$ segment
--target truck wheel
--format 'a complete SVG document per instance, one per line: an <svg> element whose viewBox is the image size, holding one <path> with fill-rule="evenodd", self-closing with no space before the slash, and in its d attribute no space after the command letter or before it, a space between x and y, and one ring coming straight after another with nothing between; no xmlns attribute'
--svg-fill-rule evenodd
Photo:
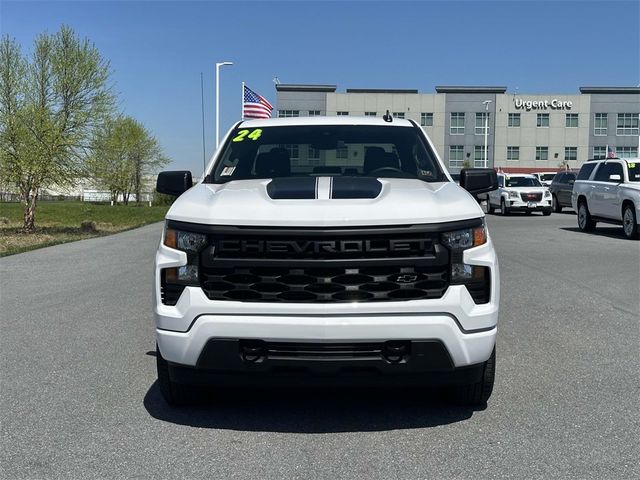
<svg viewBox="0 0 640 480"><path fill-rule="evenodd" d="M553 194L552 197L552 207L554 212L559 213L561 212L563 207L560 204L555 194Z"/></svg>
<svg viewBox="0 0 640 480"><path fill-rule="evenodd" d="M190 397L187 387L174 382L170 379L167 361L163 358L158 348L156 346L156 362L159 388L163 398L171 406L180 406L189 403Z"/></svg>
<svg viewBox="0 0 640 480"><path fill-rule="evenodd" d="M638 239L640 235L636 216L635 211L633 205L626 204L623 210L623 228L625 236L629 239Z"/></svg>
<svg viewBox="0 0 640 480"><path fill-rule="evenodd" d="M543 210L543 215L546 216L550 216L552 212L552 209L550 208L546 209Z"/></svg>
<svg viewBox="0 0 640 480"><path fill-rule="evenodd" d="M578 226L581 231L586 232L590 232L595 229L596 223L592 218L588 209L586 201L582 199L578 206Z"/></svg>
<svg viewBox="0 0 640 480"><path fill-rule="evenodd" d="M487 199L487 213L489 214L493 214L495 209L494 208L491 203L489 199Z"/></svg>
<svg viewBox="0 0 640 480"><path fill-rule="evenodd" d="M505 202L504 199L501 199L500 208L501 214L504 216L509 215L509 208L507 207Z"/></svg>
<svg viewBox="0 0 640 480"><path fill-rule="evenodd" d="M491 395L493 389L495 378L495 368L496 356L494 348L490 358L486 361L484 365L482 377L480 381L472 384L459 386L455 387L452 391L452 399L455 403L472 406L481 406L485 405Z"/></svg>

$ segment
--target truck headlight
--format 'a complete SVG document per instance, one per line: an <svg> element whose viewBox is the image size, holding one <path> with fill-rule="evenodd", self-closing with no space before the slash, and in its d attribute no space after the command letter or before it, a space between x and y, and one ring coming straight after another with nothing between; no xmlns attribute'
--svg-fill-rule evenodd
<svg viewBox="0 0 640 480"><path fill-rule="evenodd" d="M187 253L187 264L182 266L169 268L164 270L164 280L168 283L187 285L198 285L199 281L198 270L198 255L203 248L207 245L207 236L201 233L184 231L173 229L165 225L164 240L164 245Z"/></svg>
<svg viewBox="0 0 640 480"><path fill-rule="evenodd" d="M207 244L207 238L205 234L193 232L189 232L177 230L166 227L164 237L164 245L176 249L189 253L198 253Z"/></svg>
<svg viewBox="0 0 640 480"><path fill-rule="evenodd" d="M546 198L550 198L551 196L551 192L547 189L546 191L545 189L544 196Z"/></svg>
<svg viewBox="0 0 640 480"><path fill-rule="evenodd" d="M456 285L465 285L474 300L475 303L479 304L488 302L490 298L490 270L488 267L472 265L463 263L463 254L464 250L485 244L487 241L487 234L484 222L481 226L477 227L448 232L442 234L442 243L451 250L451 270L450 272L451 284Z"/></svg>
<svg viewBox="0 0 640 480"><path fill-rule="evenodd" d="M508 194L509 198L518 198L519 196L518 192L516 191L510 190L512 191L508 191Z"/></svg>
<svg viewBox="0 0 640 480"><path fill-rule="evenodd" d="M450 249L456 251L460 251L485 244L487 240L486 228L484 224L482 226L443 233L442 238L443 243Z"/></svg>

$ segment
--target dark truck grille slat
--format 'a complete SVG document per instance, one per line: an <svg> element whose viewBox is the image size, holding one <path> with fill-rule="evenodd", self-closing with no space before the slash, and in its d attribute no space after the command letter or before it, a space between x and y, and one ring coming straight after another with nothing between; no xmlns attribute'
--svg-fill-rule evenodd
<svg viewBox="0 0 640 480"><path fill-rule="evenodd" d="M163 283L161 286L161 297L162 303L166 305L175 306L178 301L180 296L185 288L185 285L168 284L163 281Z"/></svg>
<svg viewBox="0 0 640 480"><path fill-rule="evenodd" d="M265 342L265 351L269 358L274 359L302 358L347 359L377 359L381 358L384 347L384 343L363 343L347 344L333 343L329 344L299 343L287 343Z"/></svg>

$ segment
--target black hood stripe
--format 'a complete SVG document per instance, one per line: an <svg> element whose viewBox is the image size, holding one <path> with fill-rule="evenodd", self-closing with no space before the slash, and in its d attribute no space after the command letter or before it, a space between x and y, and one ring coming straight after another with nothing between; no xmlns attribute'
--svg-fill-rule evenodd
<svg viewBox="0 0 640 480"><path fill-rule="evenodd" d="M329 177L329 199L372 199L377 197L380 193L383 185L375 178L349 176L345 177L336 176L338 177ZM267 192L270 198L275 200L282 199L315 199L319 198L319 191L320 177L285 177L273 179L267 186Z"/></svg>
<svg viewBox="0 0 640 480"><path fill-rule="evenodd" d="M273 179L267 186L267 193L271 199L313 199L317 198L317 178L313 177L285 177Z"/></svg>
<svg viewBox="0 0 640 480"><path fill-rule="evenodd" d="M378 197L383 186L377 178L361 177L350 177L333 177L331 196L330 198L337 199L372 199Z"/></svg>

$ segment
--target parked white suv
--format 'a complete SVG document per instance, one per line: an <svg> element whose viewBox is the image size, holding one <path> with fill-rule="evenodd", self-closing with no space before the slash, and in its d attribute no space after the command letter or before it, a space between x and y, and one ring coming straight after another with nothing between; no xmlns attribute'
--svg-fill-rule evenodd
<svg viewBox="0 0 640 480"><path fill-rule="evenodd" d="M498 173L498 189L489 193L487 203L487 209L489 213L493 213L495 209L499 209L502 215L507 215L514 211L523 211L529 214L535 211L539 211L546 215L550 215L552 211L552 196L548 189L542 185L536 177L532 175L522 174L510 174Z"/></svg>
<svg viewBox="0 0 640 480"><path fill-rule="evenodd" d="M498 263L480 206L472 195L497 188L496 172L490 169L462 170L460 187L453 182L424 131L412 120L343 117L312 117L245 121L235 125L227 135L201 182L191 188L191 172L162 172L157 179L157 191L179 196L168 212L155 263L154 313L156 324L158 381L163 397L172 405L184 401L185 388L192 385L315 383L328 379L333 383L436 384L450 386L456 401L480 405L488 400L494 384L496 331L500 284Z"/></svg>
<svg viewBox="0 0 640 480"><path fill-rule="evenodd" d="M581 230L586 232L594 230L598 221L608 223L621 224L626 237L632 239L638 239L639 235L640 203L640 159L614 159L588 161L583 164L574 184L572 194L572 205L578 214L578 226Z"/></svg>
<svg viewBox="0 0 640 480"><path fill-rule="evenodd" d="M553 179L558 172L551 172L545 171L547 172L533 172L532 175L536 177L543 186L548 187L550 186L553 180Z"/></svg>

